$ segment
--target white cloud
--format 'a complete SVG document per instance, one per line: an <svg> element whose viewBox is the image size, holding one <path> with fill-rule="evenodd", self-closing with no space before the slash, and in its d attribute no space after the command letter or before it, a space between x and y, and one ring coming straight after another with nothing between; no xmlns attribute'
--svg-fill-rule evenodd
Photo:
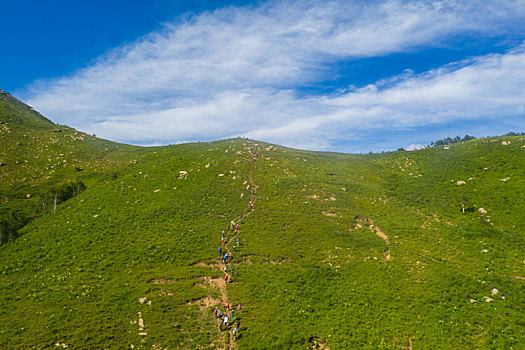
<svg viewBox="0 0 525 350"><path fill-rule="evenodd" d="M343 140L359 138L363 130L406 127L453 121L457 118L468 119L523 114L525 58L522 47L504 55L491 55L419 75L409 72L390 81L380 81L365 88L336 95L301 97L296 91L302 84L324 80L327 64L351 57L369 57L408 50L421 45L439 45L449 36L468 31L494 35L507 29L506 24L524 18L525 1L497 1L487 4L483 1L466 1L410 2L392 0L377 3L344 1L270 2L257 6L238 8L231 7L166 24L164 31L146 36L131 44L116 49L69 77L36 83L26 92L27 102L52 119L113 140L138 143L166 143L247 135L291 146L315 149L332 149Z"/></svg>
<svg viewBox="0 0 525 350"><path fill-rule="evenodd" d="M406 147L407 152L408 151L419 150L424 148L424 145L418 144L412 144Z"/></svg>

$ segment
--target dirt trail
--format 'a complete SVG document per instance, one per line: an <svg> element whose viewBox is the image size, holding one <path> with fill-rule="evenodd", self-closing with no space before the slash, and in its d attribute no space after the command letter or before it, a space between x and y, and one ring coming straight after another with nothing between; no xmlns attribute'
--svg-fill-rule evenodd
<svg viewBox="0 0 525 350"><path fill-rule="evenodd" d="M356 225L357 226L353 229L363 227L363 225L368 226L371 231L384 240L385 244L387 245L387 249L383 252L384 255L386 260L390 260L391 256L390 255L390 241L388 237L375 223L372 219L364 217L356 217L355 219Z"/></svg>
<svg viewBox="0 0 525 350"><path fill-rule="evenodd" d="M217 287L220 293L221 297L222 305L225 306L229 300L227 292L227 286L226 282L224 278L219 278L212 280ZM229 342L224 341L224 349L238 349L233 339L233 334L232 327L228 330L229 338ZM216 266L218 267L221 273L223 273L225 265L221 260ZM232 237L224 247L227 247L227 244L231 242ZM223 320L219 319L219 329L221 321ZM230 252L229 248L226 248L228 252Z"/></svg>
<svg viewBox="0 0 525 350"><path fill-rule="evenodd" d="M256 200L256 194L259 187L254 181L252 176L254 168L256 170L256 162L253 162L253 168L249 172L249 178L251 193L251 197L250 195L252 206L251 204L249 212L243 213L242 218L238 221L239 223L248 216L252 214L254 211L253 203L254 204ZM227 284L225 278L220 278L216 279L212 279L212 283L214 283L218 289L220 293L223 306L230 301L229 300L227 289ZM224 341L224 348L232 350L233 349L237 349L237 345L233 339L233 326L230 326L228 332L229 337L229 342ZM224 243L224 248L229 254L231 257L232 252L229 246L232 242L235 242L235 240L239 234L238 230L236 234L235 228L232 228L233 235L230 236L228 241ZM224 269L227 265L220 258L219 261L215 266L220 270L221 274L224 273ZM229 305L233 309L234 305ZM236 264L232 262L231 265ZM220 328L220 322L219 325Z"/></svg>
<svg viewBox="0 0 525 350"><path fill-rule="evenodd" d="M374 225L370 225L370 229L376 232L375 233L375 234L384 240L385 244L387 244L387 248L384 252L384 253L386 260L390 260L390 249L388 246L390 243L388 236L383 232L382 232L378 226Z"/></svg>
<svg viewBox="0 0 525 350"><path fill-rule="evenodd" d="M220 294L220 302L222 302L222 308L230 301L227 290L227 283L224 277L214 278L210 276L204 276L204 282L216 288ZM256 163L254 160L251 168L249 171L249 181L250 185L245 189L250 189L250 200L251 204L248 212L244 213L241 217L233 220L231 222L239 223L254 212L253 204L255 203L257 191L259 187L253 180L253 170L256 169ZM232 225L227 234L229 237L225 243L223 249L222 254L227 253L231 256L233 255L230 245L235 244L240 231L239 231ZM219 349L237 349L237 345L233 339L233 330L234 326L233 325L228 328L228 333L223 336L222 343ZM228 274L230 282L233 278L230 270L225 273L225 267L238 264L238 262L223 262L220 257L215 263L206 265L215 268L219 270L221 275ZM218 319L219 321L217 325L220 330L222 319ZM207 304L206 299L203 304L209 307L209 299ZM196 264L201 266L205 265L201 262ZM235 307L230 304L230 311ZM241 198L245 197L242 193Z"/></svg>

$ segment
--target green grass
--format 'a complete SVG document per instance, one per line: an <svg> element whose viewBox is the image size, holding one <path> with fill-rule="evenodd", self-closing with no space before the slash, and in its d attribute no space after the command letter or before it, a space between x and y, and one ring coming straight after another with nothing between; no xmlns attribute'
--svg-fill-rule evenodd
<svg viewBox="0 0 525 350"><path fill-rule="evenodd" d="M38 207L47 193L62 185L80 180L87 187L52 210L40 211L17 233L18 238L0 247L0 305L4 312L0 316L0 348L55 348L56 342L74 348L159 348L215 348L223 344L227 334L220 333L211 313L213 306L203 306L204 297L220 300L220 292L204 279L223 277L214 265L222 229L232 220L249 211L250 175L258 187L254 211L241 222L240 247L233 253L234 281L226 287L231 304L243 303L241 337L236 341L239 349L306 349L314 339L323 339L331 349L368 348L398 349L403 347L517 349L524 345L523 300L524 200L525 139L521 137L497 137L410 152L358 155L301 151L259 142L259 161L249 162L248 141L237 139L145 149L112 143L85 135L83 141L71 139L66 132L52 133L57 127L3 95L2 115L11 131L1 144L2 204L4 213ZM390 239L387 245L364 218L369 218ZM144 320L146 336L139 335L138 311ZM146 296L151 306L137 300ZM24 198L26 191L35 195Z"/></svg>

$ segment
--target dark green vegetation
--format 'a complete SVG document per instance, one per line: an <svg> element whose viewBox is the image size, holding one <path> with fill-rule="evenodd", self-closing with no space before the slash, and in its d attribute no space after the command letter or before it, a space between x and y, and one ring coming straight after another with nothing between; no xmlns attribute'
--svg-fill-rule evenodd
<svg viewBox="0 0 525 350"><path fill-rule="evenodd" d="M430 143L430 146L440 146L449 145L457 143L470 141L475 139L475 137L467 134L462 138L458 136L454 138L447 137L447 138L439 140ZM515 136L517 135L513 135L511 136Z"/></svg>
<svg viewBox="0 0 525 350"><path fill-rule="evenodd" d="M1 140L0 161L2 219L8 222L18 215L25 218L11 235L19 238L0 247L0 325L0 348L56 348L66 343L70 348L189 348L224 348L228 335L219 331L211 310L222 299L214 279L222 276L215 264L222 231L231 220L248 211L252 180L258 186L254 211L241 222L240 247L233 255L236 276L226 289L232 304L243 303L241 334L235 345L240 349L304 349L321 342L333 349L371 348L457 348L518 349L524 345L524 287L525 137L515 136L476 140L411 152L398 152L370 155L352 155L300 151L258 142L257 165L249 161L249 142L239 139L144 149L107 142L51 123L7 95L0 95ZM54 208L54 196L64 192L63 202Z"/></svg>

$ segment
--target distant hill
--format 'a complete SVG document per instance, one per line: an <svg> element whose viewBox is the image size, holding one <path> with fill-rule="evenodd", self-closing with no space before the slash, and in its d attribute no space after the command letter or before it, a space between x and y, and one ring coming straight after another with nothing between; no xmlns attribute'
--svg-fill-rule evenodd
<svg viewBox="0 0 525 350"><path fill-rule="evenodd" d="M0 245L0 307L0 348L199 348L266 349L443 348L454 349L487 348L518 349L523 343L524 258L525 228L522 218L525 208L525 136L492 137L415 151L362 155L302 151L252 140L234 139L145 149L102 140L65 126L56 125L7 94L0 94L0 178L1 212L4 223L17 216L25 217L8 243ZM233 342L233 327L221 331L213 312L216 306L225 312L225 301L235 306L235 321L240 320L240 336ZM232 254L226 265L219 260L218 246ZM54 208L55 195L68 193ZM227 230L233 220L240 231ZM224 265L230 278L225 284Z"/></svg>

